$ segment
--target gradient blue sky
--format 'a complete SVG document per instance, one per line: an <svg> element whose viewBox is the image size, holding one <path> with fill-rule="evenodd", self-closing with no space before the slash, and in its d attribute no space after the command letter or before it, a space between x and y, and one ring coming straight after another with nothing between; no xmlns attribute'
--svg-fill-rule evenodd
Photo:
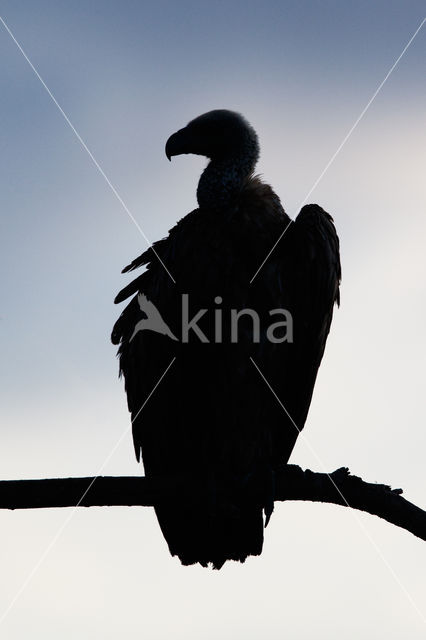
<svg viewBox="0 0 426 640"><path fill-rule="evenodd" d="M150 240L161 238L173 224L195 206L195 190L204 159L186 156L168 163L163 150L168 135L202 112L222 106L243 112L259 133L262 151L258 169L274 187L292 217L425 15L425 2L398 1L206 2L60 2L5 0L0 13ZM264 555L243 565L228 564L219 572L183 567L170 558L151 509L94 509L77 511L4 619L8 607L71 511L65 510L1 513L0 635L11 640L138 637L183 639L338 638L424 638L426 626L412 602L426 615L424 594L425 546L409 534L374 518L329 505L289 504L278 506L267 532ZM1 418L0 477L5 478L96 475L130 422L109 333L119 310L111 301L128 278L119 271L147 245L2 25L0 24L1 203ZM311 196L333 215L341 238L343 270L342 305L335 318L305 432L307 443L300 439L291 461L312 468L346 466L366 479L404 487L406 497L424 506L426 310L425 262L425 30L424 26ZM103 474L138 474L129 431L102 470Z"/></svg>

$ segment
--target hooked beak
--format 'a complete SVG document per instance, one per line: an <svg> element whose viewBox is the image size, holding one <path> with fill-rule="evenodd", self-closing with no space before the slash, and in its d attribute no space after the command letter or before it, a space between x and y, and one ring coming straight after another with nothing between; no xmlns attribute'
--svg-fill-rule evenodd
<svg viewBox="0 0 426 640"><path fill-rule="evenodd" d="M166 155L170 162L172 157L177 155L191 153L191 148L190 137L188 134L188 129L185 127L170 136L166 143L165 150Z"/></svg>

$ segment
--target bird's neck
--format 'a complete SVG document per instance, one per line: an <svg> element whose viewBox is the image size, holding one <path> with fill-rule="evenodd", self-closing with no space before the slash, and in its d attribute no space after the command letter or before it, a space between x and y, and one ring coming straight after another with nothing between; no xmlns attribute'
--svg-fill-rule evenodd
<svg viewBox="0 0 426 640"><path fill-rule="evenodd" d="M212 210L224 210L235 204L244 182L249 175L253 172L259 155L259 151L256 140L256 144L247 145L241 151L222 159L212 159L202 174L200 178L197 190L197 200L200 208L204 208Z"/></svg>

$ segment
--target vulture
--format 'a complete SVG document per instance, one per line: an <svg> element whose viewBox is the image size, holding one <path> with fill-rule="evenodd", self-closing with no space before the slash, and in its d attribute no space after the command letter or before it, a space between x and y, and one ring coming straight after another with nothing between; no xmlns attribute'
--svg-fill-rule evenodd
<svg viewBox="0 0 426 640"><path fill-rule="evenodd" d="M248 556L261 555L265 527L273 511L275 470L287 463L299 433L305 423L331 323L334 305L339 303L340 266L339 243L332 217L317 204L306 205L292 222L274 191L254 173L259 154L258 134L241 114L220 108L197 117L167 140L165 151L168 159L181 154L200 154L209 160L196 188L198 207L180 220L163 239L156 242L124 269L124 273L145 266L145 270L116 296L116 304L132 297L113 327L112 342L118 346L120 374L124 377L137 461L142 458L146 477L169 488L157 498L154 509L171 554L185 565L197 564L220 569L227 560L244 562Z"/></svg>

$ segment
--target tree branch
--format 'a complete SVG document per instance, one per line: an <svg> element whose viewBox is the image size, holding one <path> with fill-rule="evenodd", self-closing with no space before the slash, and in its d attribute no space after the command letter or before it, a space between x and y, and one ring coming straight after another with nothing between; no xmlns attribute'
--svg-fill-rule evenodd
<svg viewBox="0 0 426 640"><path fill-rule="evenodd" d="M0 481L0 509L23 509L57 507L126 506L151 506L160 500L179 500L187 493L188 487L182 478L165 478L153 480L142 477L115 477L102 476L95 477ZM426 512L403 498L401 489L392 489L386 485L368 483L357 477L350 475L348 469L344 468L339 469L330 474L313 472L309 470L304 471L296 465L287 465L278 470L275 475L276 493L275 497L276 501L297 500L332 503L368 512L408 531L426 541Z"/></svg>

